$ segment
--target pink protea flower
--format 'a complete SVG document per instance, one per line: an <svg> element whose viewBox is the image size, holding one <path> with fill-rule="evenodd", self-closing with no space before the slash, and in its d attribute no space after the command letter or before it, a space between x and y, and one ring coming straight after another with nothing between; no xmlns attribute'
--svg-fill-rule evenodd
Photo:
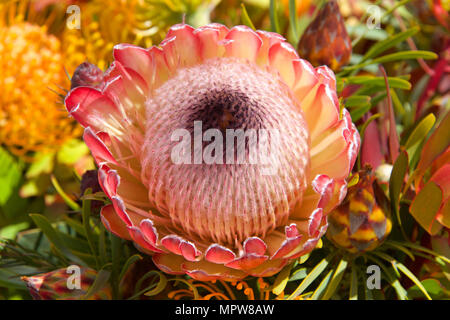
<svg viewBox="0 0 450 320"><path fill-rule="evenodd" d="M133 240L139 249L152 255L155 264L163 271L173 274L187 274L198 280L236 280L248 276L270 276L279 271L289 260L302 256L313 249L327 228L327 213L342 201L346 193L346 178L353 167L360 143L359 135L346 109L340 110L336 90L335 76L328 67L313 68L307 61L300 59L295 49L277 34L237 26L231 29L219 24L211 24L197 29L185 24L172 26L162 44L146 49L126 44L116 45L113 53L115 61L105 73L100 87L76 87L66 96L65 103L69 113L85 127L84 138L99 166L99 178L102 188L113 203L102 208L101 216L106 228L120 237ZM174 131L181 128L192 134L194 121L202 121L204 129L276 129L280 132L278 144L269 139L272 147L269 163L275 170L274 174L264 174L263 164L177 164L172 161L171 152L178 143L170 139ZM247 153L257 146L246 144L242 147Z"/></svg>

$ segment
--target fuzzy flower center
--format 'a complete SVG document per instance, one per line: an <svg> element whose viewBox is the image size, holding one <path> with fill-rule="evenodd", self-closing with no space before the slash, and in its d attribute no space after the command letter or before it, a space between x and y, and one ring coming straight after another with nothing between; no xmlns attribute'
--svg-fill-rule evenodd
<svg viewBox="0 0 450 320"><path fill-rule="evenodd" d="M150 201L163 214L170 218L174 229L182 230L193 239L206 243L211 241L226 245L235 245L252 236L264 237L267 233L287 223L290 210L302 200L301 196L305 188L309 162L309 136L306 124L297 102L288 89L277 77L255 65L228 58L216 58L199 65L178 70L174 76L157 89L146 103L146 132L141 161L143 182L148 188Z"/></svg>

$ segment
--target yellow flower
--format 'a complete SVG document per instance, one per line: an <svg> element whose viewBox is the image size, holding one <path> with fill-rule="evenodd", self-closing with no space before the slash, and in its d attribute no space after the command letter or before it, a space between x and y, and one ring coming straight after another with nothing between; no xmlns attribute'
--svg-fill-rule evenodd
<svg viewBox="0 0 450 320"><path fill-rule="evenodd" d="M23 2L10 2L0 6L0 144L7 146L10 151L25 158L28 156L28 152L51 150L72 138L80 135L80 130L73 126L73 122L63 111L61 104L57 102L58 96L48 87L67 86L68 82L64 73L64 65L60 41L54 36L48 33L47 25L38 25L24 20L25 15L28 19L39 20L29 3Z"/></svg>
<svg viewBox="0 0 450 320"><path fill-rule="evenodd" d="M66 29L63 38L69 72L72 73L76 67L83 62L88 61L96 65L104 71L112 60L111 51L116 43L127 43L147 47L151 46L154 41L159 43L164 37L169 27L174 24L182 21L184 14L188 21L192 20L199 24L205 24L209 22L209 14L219 0L124 0L109 1L105 0L93 0L81 5L81 29Z"/></svg>

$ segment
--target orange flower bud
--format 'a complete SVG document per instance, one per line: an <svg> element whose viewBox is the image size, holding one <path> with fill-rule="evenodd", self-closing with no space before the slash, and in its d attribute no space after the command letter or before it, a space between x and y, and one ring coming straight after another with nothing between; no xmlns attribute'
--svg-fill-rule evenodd
<svg viewBox="0 0 450 320"><path fill-rule="evenodd" d="M351 41L345 27L344 21L339 10L339 6L335 0L326 3L319 11L317 15L305 31L299 42L298 51L301 57L310 61L314 66L327 65L332 69L336 71L349 62L352 50Z"/></svg>

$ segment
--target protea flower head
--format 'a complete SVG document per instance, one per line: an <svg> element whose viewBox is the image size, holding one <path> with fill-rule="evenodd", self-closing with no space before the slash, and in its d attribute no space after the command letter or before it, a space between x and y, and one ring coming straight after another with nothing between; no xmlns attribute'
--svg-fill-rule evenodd
<svg viewBox="0 0 450 320"><path fill-rule="evenodd" d="M432 235L436 235L441 231L443 227L450 229L450 111L447 114L425 144L422 150L420 159L415 174L415 185L416 195L410 207L410 212L421 226Z"/></svg>
<svg viewBox="0 0 450 320"><path fill-rule="evenodd" d="M56 149L72 138L80 136L82 132L71 119L67 118L66 113L57 102L58 96L41 83L46 83L53 88L67 86L67 81L64 71L64 62L60 40L48 31L55 25L50 22L41 23L46 19L34 11L30 1L9 1L0 3L0 90L2 98L0 100L0 144L6 146L8 150L25 159L30 159L30 153L37 152L48 152Z"/></svg>
<svg viewBox="0 0 450 320"><path fill-rule="evenodd" d="M106 227L120 237L133 240L139 249L152 255L154 263L163 271L174 274L188 274L198 280L224 279L229 280L242 279L248 275L269 276L279 271L288 261L312 251L327 228L327 213L342 200L346 192L346 179L354 163L360 144L359 135L346 109L339 110L334 73L327 67L313 68L307 61L300 59L294 48L279 35L238 26L231 29L219 24L211 24L195 29L186 24L172 26L161 45L147 49L125 44L115 46L113 54L115 60L105 74L100 88L82 86L74 89L66 96L65 103L69 113L85 127L84 138L99 166L99 182L112 203L102 208L101 217ZM264 162L221 162L225 156L222 149L211 147L223 132L234 130L267 130L266 140L261 134L257 141L265 141L270 150ZM269 149L247 138L230 157ZM173 161L173 150L189 150L193 143L193 163ZM216 161L195 161L200 151ZM181 132L187 143L180 147L180 136L173 134ZM203 141L196 140L203 132Z"/></svg>
<svg viewBox="0 0 450 320"><path fill-rule="evenodd" d="M349 188L347 196L341 204L329 214L329 226L327 234L327 238L339 247L343 248L352 253L360 253L372 250L379 246L391 232L392 224L389 211L382 205L383 199L380 198L381 193L375 192L376 184L375 177L370 168L366 168L359 172L359 180L357 184Z"/></svg>
<svg viewBox="0 0 450 320"><path fill-rule="evenodd" d="M97 271L87 268L80 268L79 272L68 268L63 268L57 270L28 277L23 275L22 279L26 284L34 300L77 300L84 297L95 280L97 275ZM87 299L92 300L104 300L111 299L111 289L109 285L106 285Z"/></svg>
<svg viewBox="0 0 450 320"><path fill-rule="evenodd" d="M307 28L302 36L298 45L299 54L307 59L315 66L324 64L336 71L349 62L352 50L351 41L346 29L344 21L342 17L336 0L331 0L326 2L317 14L315 18Z"/></svg>

